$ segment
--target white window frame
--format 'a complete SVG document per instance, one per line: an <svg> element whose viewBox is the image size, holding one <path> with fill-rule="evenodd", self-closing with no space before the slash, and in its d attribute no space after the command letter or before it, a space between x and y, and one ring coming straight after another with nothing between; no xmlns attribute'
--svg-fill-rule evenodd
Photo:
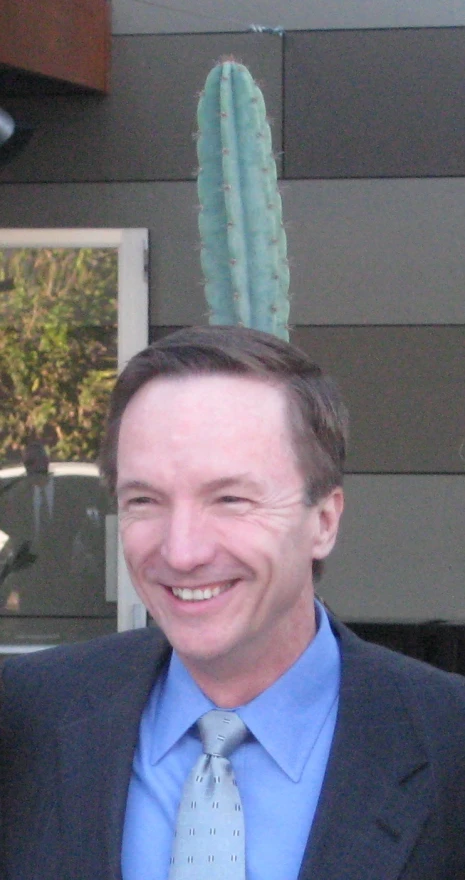
<svg viewBox="0 0 465 880"><path fill-rule="evenodd" d="M84 247L99 248L116 248L118 253L118 372L120 372L130 358L148 344L149 316L148 275L148 230L140 228L0 228L0 249L28 247L33 248L49 247L78 248ZM118 537L117 568L117 630L121 631L145 626L147 622L146 609L132 586L123 556L121 542ZM0 645L0 653L26 653L44 648L51 645Z"/></svg>

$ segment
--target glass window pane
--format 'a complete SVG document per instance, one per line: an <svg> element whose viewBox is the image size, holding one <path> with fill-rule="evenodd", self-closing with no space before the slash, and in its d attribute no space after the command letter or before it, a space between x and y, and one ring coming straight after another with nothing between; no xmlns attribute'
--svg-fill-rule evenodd
<svg viewBox="0 0 465 880"><path fill-rule="evenodd" d="M114 539L114 510L100 482L96 463L105 411L117 368L117 319L118 253L116 248L5 248L0 250L0 643L50 644L90 637L116 629L116 593L108 570L114 558L106 565L106 549Z"/></svg>

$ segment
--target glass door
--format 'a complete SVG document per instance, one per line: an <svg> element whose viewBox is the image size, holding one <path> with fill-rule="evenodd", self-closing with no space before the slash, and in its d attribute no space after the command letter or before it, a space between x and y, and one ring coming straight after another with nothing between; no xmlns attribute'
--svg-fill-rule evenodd
<svg viewBox="0 0 465 880"><path fill-rule="evenodd" d="M59 643L85 639L116 630L145 625L146 614L130 583L118 543L116 511L98 476L97 458L108 398L117 373L130 356L148 343L147 230L88 229L46 230L0 230L0 653L19 653Z"/></svg>

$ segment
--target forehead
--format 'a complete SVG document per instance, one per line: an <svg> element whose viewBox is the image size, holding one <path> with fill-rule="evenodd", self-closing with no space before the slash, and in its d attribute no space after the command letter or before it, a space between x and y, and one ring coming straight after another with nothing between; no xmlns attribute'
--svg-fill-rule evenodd
<svg viewBox="0 0 465 880"><path fill-rule="evenodd" d="M268 456L288 455L291 447L286 398L283 388L254 377L221 375L163 378L149 381L131 399L122 416L118 448L118 458L146 450L158 451L161 455L179 453L185 455L195 447L197 453L204 451L206 456L218 456L222 453L233 457L262 456L265 448Z"/></svg>

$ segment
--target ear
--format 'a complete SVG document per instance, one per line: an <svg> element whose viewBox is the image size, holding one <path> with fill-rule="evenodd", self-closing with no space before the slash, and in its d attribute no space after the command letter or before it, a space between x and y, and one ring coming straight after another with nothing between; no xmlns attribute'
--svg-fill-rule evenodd
<svg viewBox="0 0 465 880"><path fill-rule="evenodd" d="M337 537L340 519L344 508L344 496L342 487L335 487L328 495L321 499L315 506L315 510L317 517L317 525L314 538L313 555L314 559L324 559L330 552L333 548Z"/></svg>

